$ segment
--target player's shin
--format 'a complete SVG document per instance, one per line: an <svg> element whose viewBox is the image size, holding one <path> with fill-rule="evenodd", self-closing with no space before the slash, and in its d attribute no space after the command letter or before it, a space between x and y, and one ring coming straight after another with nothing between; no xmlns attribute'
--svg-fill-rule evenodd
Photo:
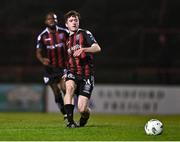
<svg viewBox="0 0 180 142"><path fill-rule="evenodd" d="M64 102L62 97L62 93L60 93L60 94L55 96L55 101L59 109L62 113L63 115L66 114L64 107Z"/></svg>

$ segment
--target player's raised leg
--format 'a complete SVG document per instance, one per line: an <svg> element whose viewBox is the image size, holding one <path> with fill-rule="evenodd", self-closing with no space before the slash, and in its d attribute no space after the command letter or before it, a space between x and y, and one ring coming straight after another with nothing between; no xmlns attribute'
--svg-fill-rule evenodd
<svg viewBox="0 0 180 142"><path fill-rule="evenodd" d="M81 116L79 122L79 126L82 127L86 125L88 121L90 114L90 108L88 106L89 98L88 98L85 96L83 96L79 95L78 102L78 111L80 112Z"/></svg>

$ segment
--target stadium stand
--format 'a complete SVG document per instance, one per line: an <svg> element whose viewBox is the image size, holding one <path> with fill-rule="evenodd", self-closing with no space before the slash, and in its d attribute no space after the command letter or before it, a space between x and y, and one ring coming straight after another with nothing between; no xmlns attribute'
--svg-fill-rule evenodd
<svg viewBox="0 0 180 142"><path fill-rule="evenodd" d="M180 83L180 39L180 31L179 29L180 21L176 13L180 12L179 8L180 4L178 0L153 0L149 1L139 0L134 1L130 0L120 0L116 1L108 0L100 0L96 1L90 0L79 0L75 1L67 0L56 1L44 0L33 1L13 0L2 0L0 7L1 8L0 17L1 22L0 25L0 30L1 48L3 52L0 52L0 74L1 72L0 80L3 82L41 82L41 76L40 76L42 69L41 64L35 59L35 47L36 37L39 33L40 29L43 29L42 23L45 13L51 10L55 11L61 20L64 13L71 9L78 10L82 15L82 25L94 33L95 36L102 48L102 53L96 56L96 83L140 84L176 84Z"/></svg>

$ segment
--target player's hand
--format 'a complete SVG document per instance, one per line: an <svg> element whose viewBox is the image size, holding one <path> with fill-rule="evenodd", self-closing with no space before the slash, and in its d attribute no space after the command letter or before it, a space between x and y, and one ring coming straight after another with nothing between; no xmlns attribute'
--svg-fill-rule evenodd
<svg viewBox="0 0 180 142"><path fill-rule="evenodd" d="M67 74L64 74L62 77L63 81L66 81Z"/></svg>
<svg viewBox="0 0 180 142"><path fill-rule="evenodd" d="M45 65L45 66L49 65L50 61L48 58L43 58L42 61L43 65Z"/></svg>
<svg viewBox="0 0 180 142"><path fill-rule="evenodd" d="M65 81L66 81L68 71L69 70L65 69L64 68L63 73L62 79Z"/></svg>
<svg viewBox="0 0 180 142"><path fill-rule="evenodd" d="M78 57L79 56L84 52L84 48L79 48L81 49L76 50L73 55L74 57Z"/></svg>

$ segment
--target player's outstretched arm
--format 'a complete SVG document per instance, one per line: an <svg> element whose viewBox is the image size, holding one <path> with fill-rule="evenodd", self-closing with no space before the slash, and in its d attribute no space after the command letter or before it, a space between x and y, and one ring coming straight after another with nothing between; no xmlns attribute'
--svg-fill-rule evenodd
<svg viewBox="0 0 180 142"><path fill-rule="evenodd" d="M73 56L76 57L80 56L81 54L81 53L85 52L94 53L100 52L101 50L100 46L96 43L95 43L90 46L92 47L81 48L74 52Z"/></svg>

